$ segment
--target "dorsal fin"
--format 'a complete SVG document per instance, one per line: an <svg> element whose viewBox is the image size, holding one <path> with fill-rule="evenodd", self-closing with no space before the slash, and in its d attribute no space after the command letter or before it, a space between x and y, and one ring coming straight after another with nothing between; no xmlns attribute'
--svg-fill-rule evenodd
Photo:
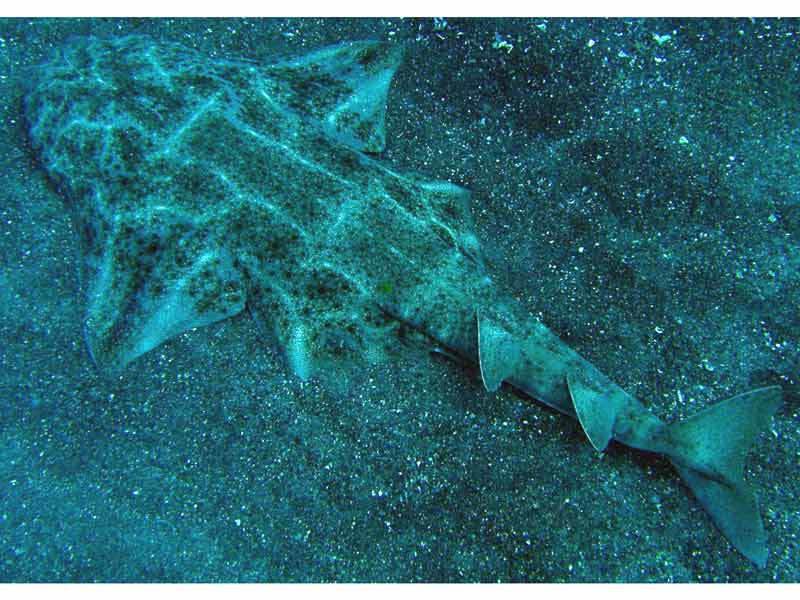
<svg viewBox="0 0 800 600"><path fill-rule="evenodd" d="M499 324L493 320L479 313L477 317L478 325L478 338L479 364L481 375L485 388L490 392L496 391L505 379L513 375L520 358L520 350L517 343L511 334Z"/></svg>
<svg viewBox="0 0 800 600"><path fill-rule="evenodd" d="M366 41L347 43L326 47L294 60L277 63L266 69L266 74L276 86L268 91L271 98L305 117L311 117L318 121L324 131L339 141L357 150L373 153L381 152L385 145L385 115L388 92L391 80L402 59L402 46L383 42Z"/></svg>
<svg viewBox="0 0 800 600"><path fill-rule="evenodd" d="M617 414L615 407L602 393L585 384L582 379L571 374L567 374L566 381L575 412L582 427L593 447L600 452L604 451L612 437L614 424Z"/></svg>

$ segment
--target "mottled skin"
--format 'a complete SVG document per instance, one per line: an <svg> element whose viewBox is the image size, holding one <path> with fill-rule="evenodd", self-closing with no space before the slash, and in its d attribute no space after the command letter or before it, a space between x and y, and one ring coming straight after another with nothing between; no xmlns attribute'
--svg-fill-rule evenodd
<svg viewBox="0 0 800 600"><path fill-rule="evenodd" d="M154 319L147 310L174 291L178 281L187 281L180 301L194 303L193 315L228 316L248 303L258 318L271 324L285 348L310 355L300 371L333 355L370 354L385 343L392 320L403 322L474 365L478 362L476 313L481 310L504 320L515 335L525 340L523 371L508 379L512 385L574 418L565 373L585 372L599 391L621 396L625 393L547 330L505 307L480 261L478 243L472 231L467 192L451 184L427 182L393 172L302 117L322 118L353 90L330 74L299 71L292 62L264 68L245 63L206 60L178 46L157 46L139 37L112 42L91 40L69 47L27 99L33 141L40 147L50 175L67 186L87 248L86 265L91 279L102 279L90 301L88 329L93 356L104 366L124 365L142 352L137 330ZM614 434L619 441L651 450L654 443L643 439L638 421L657 422L639 403L624 395L628 409ZM358 64L392 70L399 56L390 46L366 45ZM374 148L375 134L366 137Z"/></svg>
<svg viewBox="0 0 800 600"><path fill-rule="evenodd" d="M471 231L466 191L446 183L433 183L394 173L361 152L335 139L303 114L295 97L292 111L280 100L292 89L318 86L319 73L308 82L285 66L262 68L250 64L210 61L176 46L157 46L138 37L109 42L90 39L67 48L25 99L33 143L39 148L48 173L66 189L85 245L85 269L89 285L88 336L95 360L103 367L123 366L147 349L138 332L152 320L153 309L180 285L180 301L193 307L187 322L224 317L241 311L246 301L259 318L272 326L283 346L301 345L313 363L330 355L375 354L386 341L387 315L407 316L435 334L452 326L443 320L454 301L479 297L487 283L476 261L477 242ZM369 58L387 60L392 73L400 56L390 46L372 44L363 48ZM342 82L332 95L349 93ZM309 105L308 114L317 114L318 105Z"/></svg>
<svg viewBox="0 0 800 600"><path fill-rule="evenodd" d="M234 315L248 307L256 321L274 333L294 372L305 380L315 369L344 360L380 360L398 328L412 328L433 344L483 369L504 368L493 343L479 341L479 327L489 324L506 337L514 366L498 378L568 415L579 417L593 444L603 450L610 436L632 447L666 454L680 469L725 532L757 563L767 558L756 502L739 490L737 464L726 473L714 464L716 447L700 453L695 431L678 435L544 327L504 300L483 268L470 217L467 192L457 186L393 172L365 153L383 149L385 100L391 78L400 61L400 49L388 44L364 42L324 49L301 59L262 66L241 61L213 60L181 47L134 37L109 41L73 40L31 80L24 104L32 142L47 172L68 198L84 249L83 275L87 296L86 338L94 360L103 369L119 369L175 334ZM756 519L746 532L714 511ZM729 487L739 494L732 505Z"/></svg>

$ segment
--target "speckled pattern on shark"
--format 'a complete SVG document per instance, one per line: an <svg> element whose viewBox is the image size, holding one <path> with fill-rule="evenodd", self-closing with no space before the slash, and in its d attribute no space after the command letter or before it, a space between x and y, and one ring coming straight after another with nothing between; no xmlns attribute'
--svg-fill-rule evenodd
<svg viewBox="0 0 800 600"><path fill-rule="evenodd" d="M67 192L84 245L84 278L87 295L86 337L95 362L104 369L118 369L174 335L239 313L246 305L281 345L293 370L305 380L316 365L355 353L377 361L386 342L387 310L442 329L443 306L455 306L453 295L477 299L485 286L465 190L445 182L431 182L393 172L364 154L384 149L384 118L388 88L401 59L401 47L379 42L358 42L325 48L302 58L263 66L241 61L213 60L176 45L156 44L144 37L111 40L76 39L45 67L25 101L31 136L49 174Z"/></svg>

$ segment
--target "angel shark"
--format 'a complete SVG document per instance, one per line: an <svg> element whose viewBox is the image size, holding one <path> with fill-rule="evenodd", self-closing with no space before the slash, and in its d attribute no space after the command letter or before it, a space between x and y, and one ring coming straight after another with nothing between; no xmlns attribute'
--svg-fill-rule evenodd
<svg viewBox="0 0 800 600"><path fill-rule="evenodd" d="M470 217L467 191L455 185L395 172L374 158L385 144L384 116L390 83L403 55L399 45L371 41L342 44L269 65L205 57L190 49L138 36L110 40L75 38L30 76L23 104L31 142L45 170L67 201L83 247L82 278L87 304L84 335L92 358L101 370L116 371L178 333L237 315L246 308L283 350L289 366L302 380L346 360L378 360L401 332L413 332L418 340L478 369L487 390L496 391L503 382L579 421L593 447L602 452L611 440L667 457L731 543L750 560L763 567L769 555L757 500L743 480L745 453L782 402L778 386L754 390L715 405L682 422L666 424L501 293L486 271Z"/></svg>

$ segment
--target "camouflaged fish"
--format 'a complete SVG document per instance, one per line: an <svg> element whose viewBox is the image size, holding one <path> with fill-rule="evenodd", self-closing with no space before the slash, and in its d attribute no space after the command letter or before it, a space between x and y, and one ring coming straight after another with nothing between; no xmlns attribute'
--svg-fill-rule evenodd
<svg viewBox="0 0 800 600"><path fill-rule="evenodd" d="M663 422L498 291L483 266L465 190L447 182L428 181L391 171L372 156L384 149L384 116L389 85L402 57L400 46L376 42L357 42L325 48L298 59L261 65L245 61L211 59L177 45L156 43L140 36L106 41L90 38L72 40L32 76L24 103L31 141L51 179L68 199L83 247L82 275L87 297L85 333L91 357L101 370L118 370L176 334L233 316L248 308L255 321L272 333L296 376L305 379L338 360L379 360L399 328L415 330L429 345L478 368L487 390L495 391L503 382L578 420L592 445L601 452L612 439L632 447L666 455L733 546L755 563L764 566L768 553L757 500L742 478L745 452L781 403L781 390L774 386L739 395L674 425Z"/></svg>

